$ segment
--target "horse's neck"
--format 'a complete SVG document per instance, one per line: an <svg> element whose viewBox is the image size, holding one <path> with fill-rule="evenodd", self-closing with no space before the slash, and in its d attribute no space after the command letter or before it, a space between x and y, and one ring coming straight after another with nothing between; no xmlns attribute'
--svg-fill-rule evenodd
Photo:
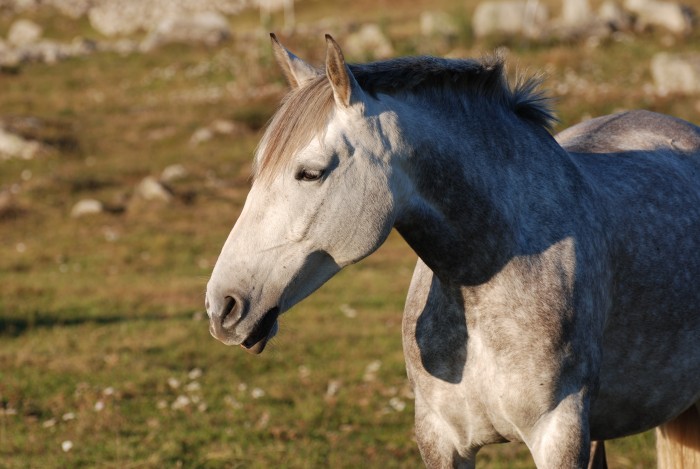
<svg viewBox="0 0 700 469"><path fill-rule="evenodd" d="M411 132L412 137L413 151L407 158L405 163L415 191L406 208L399 216L395 227L421 258L441 280L464 285L476 285L485 282L501 269L514 255L537 251L565 235L567 213L572 203L571 187L578 182L577 172L568 155L545 131L513 118L505 122L495 121L489 118L466 120L460 123L452 116L448 124L454 133L441 135L436 121L420 129L404 129ZM434 132L427 132L426 127L433 127Z"/></svg>

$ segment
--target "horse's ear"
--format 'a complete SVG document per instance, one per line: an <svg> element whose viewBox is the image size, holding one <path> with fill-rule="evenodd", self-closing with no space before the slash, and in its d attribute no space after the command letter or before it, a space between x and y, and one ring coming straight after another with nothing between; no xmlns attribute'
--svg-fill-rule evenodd
<svg viewBox="0 0 700 469"><path fill-rule="evenodd" d="M320 71L302 60L283 46L279 42L274 33L270 33L273 50L276 61L282 70L291 88L295 89L303 85L307 82L321 75Z"/></svg>
<svg viewBox="0 0 700 469"><path fill-rule="evenodd" d="M339 106L348 107L357 102L362 101L363 92L345 62L342 51L336 41L330 35L326 34L327 47L326 60L326 74L331 84L336 102Z"/></svg>

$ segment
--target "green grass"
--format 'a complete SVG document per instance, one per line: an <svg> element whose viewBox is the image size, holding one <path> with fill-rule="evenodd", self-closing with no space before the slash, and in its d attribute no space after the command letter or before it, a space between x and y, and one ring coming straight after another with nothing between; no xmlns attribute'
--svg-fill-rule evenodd
<svg viewBox="0 0 700 469"><path fill-rule="evenodd" d="M248 39L259 18L249 13L232 20L241 38L214 50L176 45L147 55L100 54L50 65L27 65L16 75L0 75L0 116L35 115L51 123L46 138L76 137L76 143L31 161L0 161L0 190L16 189L11 208L0 212L0 443L0 466L9 468L98 467L418 467L421 461L413 438L412 397L405 377L400 336L401 311L416 255L395 235L372 257L344 271L281 319L281 332L262 356L252 357L235 348L227 348L210 337L203 309L204 286L220 249L243 204L248 189L251 158L261 130L283 93L281 74L274 68L266 40ZM618 109L644 107L693 120L697 115L697 101L680 96L658 97L649 92L648 58L663 48L659 35L646 34L633 42L608 42L592 49L580 44L511 44L510 59L531 71L546 70L563 126ZM346 4L360 18L382 17L382 27L394 37L397 50L473 56L498 44L473 42L466 30L453 45L415 40L420 9L442 7L451 12L459 11L458 1L391 4L391 2ZM172 185L175 196L171 204L130 203L130 196L139 180L177 162L185 166L190 175ZM654 464L652 433L608 443L610 467L641 468ZM479 463L488 468L533 467L523 445L503 445L482 450ZM237 136L221 136L195 147L188 142L194 130L220 118L238 120L246 130ZM87 23L38 14L48 33L60 38L91 34ZM111 207L126 206L126 211L73 219L68 215L73 204L83 198L96 198ZM289 38L296 51L317 61L324 56L322 35ZM309 1L300 4L297 18L308 22L338 11L325 2ZM677 40L675 50L698 50L696 36ZM342 313L348 306L358 312L354 319ZM265 88L266 93L253 97L245 91ZM5 31L11 19L0 17L0 30ZM69 452L60 448L66 440L74 444ZM366 372L380 361L375 374Z"/></svg>

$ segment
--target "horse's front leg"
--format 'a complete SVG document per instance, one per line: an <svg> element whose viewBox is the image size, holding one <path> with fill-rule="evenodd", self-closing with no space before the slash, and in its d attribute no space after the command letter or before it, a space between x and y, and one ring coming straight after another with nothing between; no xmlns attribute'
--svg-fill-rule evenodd
<svg viewBox="0 0 700 469"><path fill-rule="evenodd" d="M571 394L562 400L556 408L542 416L530 432L527 443L538 469L551 469L572 468L583 469L587 468L590 455L590 444L587 397L581 394Z"/></svg>
<svg viewBox="0 0 700 469"><path fill-rule="evenodd" d="M415 430L417 443L426 468L431 469L456 468L465 469L475 469L475 454L460 454L454 440L454 430L438 415L429 408L417 394L415 405Z"/></svg>

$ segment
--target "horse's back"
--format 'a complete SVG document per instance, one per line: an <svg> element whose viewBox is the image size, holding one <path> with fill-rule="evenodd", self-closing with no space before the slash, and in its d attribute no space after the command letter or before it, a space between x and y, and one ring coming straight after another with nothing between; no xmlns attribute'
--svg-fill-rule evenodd
<svg viewBox="0 0 700 469"><path fill-rule="evenodd" d="M562 132L555 138L571 155L587 181L596 188L602 231L600 237L607 246L608 262L614 277L608 289L611 310L607 316L599 394L592 407L591 426L595 437L604 438L629 432L634 420L648 428L681 411L700 397L700 355L697 345L700 340L700 290L696 284L700 279L700 128L683 120L647 111L632 111L586 121Z"/></svg>
<svg viewBox="0 0 700 469"><path fill-rule="evenodd" d="M556 138L560 145L569 152L584 153L610 153L636 151L652 151L666 149L684 153L700 153L700 128L686 121L670 116L643 110L636 110L596 118L588 120L567 129L559 133Z"/></svg>

